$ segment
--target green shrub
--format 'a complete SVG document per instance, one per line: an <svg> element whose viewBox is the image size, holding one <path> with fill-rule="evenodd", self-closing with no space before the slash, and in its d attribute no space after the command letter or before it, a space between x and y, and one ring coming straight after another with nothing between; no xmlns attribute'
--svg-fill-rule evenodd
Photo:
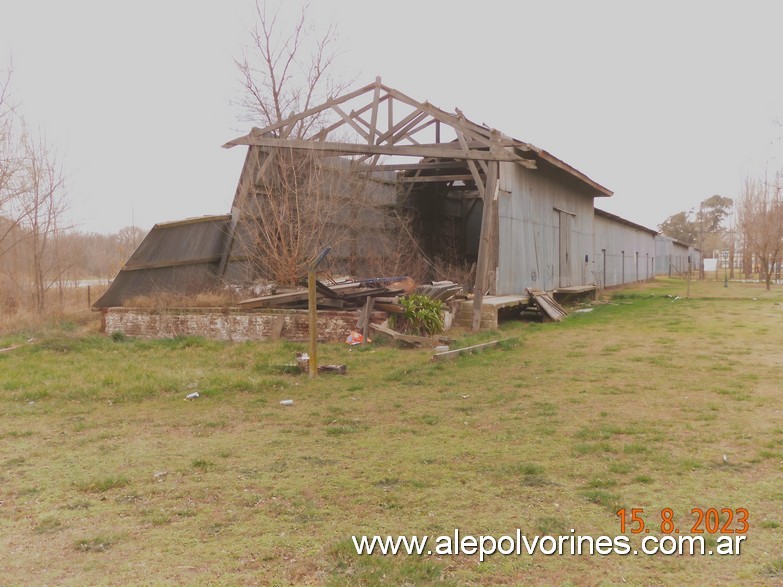
<svg viewBox="0 0 783 587"><path fill-rule="evenodd" d="M444 305L442 301L432 299L422 294L414 293L400 298L400 304L403 309L403 314L393 314L390 320L392 328L411 334L426 336L442 333L444 329L443 311Z"/></svg>

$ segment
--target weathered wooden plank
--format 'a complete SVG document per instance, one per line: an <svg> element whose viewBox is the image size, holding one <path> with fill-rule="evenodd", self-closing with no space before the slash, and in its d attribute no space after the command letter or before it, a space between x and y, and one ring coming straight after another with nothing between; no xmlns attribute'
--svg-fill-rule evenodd
<svg viewBox="0 0 783 587"><path fill-rule="evenodd" d="M362 344L367 344L368 339L369 335L370 319L372 313L374 301L374 298L368 296L364 307L365 317L364 322L362 326Z"/></svg>
<svg viewBox="0 0 783 587"><path fill-rule="evenodd" d="M407 140L415 144L421 144L412 137L422 130L432 125L438 121L431 118L422 122L417 126L402 134L398 136L395 136L395 138L392 142L396 143L402 140ZM441 144L436 142L435 145Z"/></svg>
<svg viewBox="0 0 783 587"><path fill-rule="evenodd" d="M401 333L387 327L377 324L371 324L370 326L375 330L389 336L395 340L400 340L412 345L421 345L436 346L443 343L448 343L451 341L448 337L437 335L433 337L423 337Z"/></svg>
<svg viewBox="0 0 783 587"><path fill-rule="evenodd" d="M381 287L382 288L364 289L342 295L341 298L347 300L355 300L360 299L363 297L370 296L374 297L378 296L382 297L398 295L404 293L404 289L392 289Z"/></svg>
<svg viewBox="0 0 783 587"><path fill-rule="evenodd" d="M569 313L561 306L545 291L528 288L526 288L536 306L538 307L545 316L555 321L560 321Z"/></svg>
<svg viewBox="0 0 783 587"><path fill-rule="evenodd" d="M407 176L399 177L398 180L401 183L431 183L457 181L474 181L474 176L467 174L455 174L453 175L429 175Z"/></svg>
<svg viewBox="0 0 783 587"><path fill-rule="evenodd" d="M436 169L460 169L466 167L466 161L452 161L441 159L441 160L416 163L393 163L376 165L374 169L378 171L410 171Z"/></svg>
<svg viewBox="0 0 783 587"><path fill-rule="evenodd" d="M427 118L427 114L422 112L414 112L413 118L399 130L395 130L391 135L387 136L388 132L382 136L382 139L386 141L390 144L396 144L401 138L410 134L410 130L413 128L423 120ZM381 144L383 141L379 139L377 144Z"/></svg>
<svg viewBox="0 0 783 587"><path fill-rule="evenodd" d="M496 340L490 342L478 344L434 354L433 359L437 361L455 358L460 355L469 354L481 350L494 347L504 341L500 340Z"/></svg>
<svg viewBox="0 0 783 587"><path fill-rule="evenodd" d="M490 164L487 179L487 187L483 200L483 206L476 274L476 280L474 290L473 310L472 331L480 330L482 300L488 284L488 273L490 269L491 241L493 225L493 212L498 186L498 163Z"/></svg>
<svg viewBox="0 0 783 587"><path fill-rule="evenodd" d="M276 305L286 303L304 301L308 299L308 290L301 290L299 291L282 293L265 296L239 301L238 305L245 308L255 308Z"/></svg>
<svg viewBox="0 0 783 587"><path fill-rule="evenodd" d="M334 123L328 127L322 129L311 137L312 139L317 141L325 139L330 133L343 125L344 121L341 120ZM370 109L372 106L371 102L366 105L358 109L352 111L352 116L359 116ZM380 102L391 101L391 96L386 95L381 98Z"/></svg>
<svg viewBox="0 0 783 587"><path fill-rule="evenodd" d="M479 173L475 162L468 160L467 164L479 192L480 197L484 200L485 194L485 188L484 181ZM463 133L461 130L457 130L457 135L459 144L464 150L468 150L467 142Z"/></svg>
<svg viewBox="0 0 783 587"><path fill-rule="evenodd" d="M376 144L380 144L393 136L402 129L411 124L414 125L418 123L412 121L416 120L418 121L427 116L426 114L415 109L414 111L405 116L403 119L392 125L391 122L387 131L379 135L376 141ZM389 105L393 104L393 100L389 99Z"/></svg>
<svg viewBox="0 0 783 587"><path fill-rule="evenodd" d="M308 109L301 113L293 115L286 119L263 128L258 128L251 130L251 134L263 135L278 130L287 126L294 126L298 121L321 112L332 107L332 105L338 105L353 99L371 91L375 91L376 83L372 83L336 98L329 98L325 103ZM236 139L223 145L226 149L239 144L243 144ZM239 137L242 139L247 137Z"/></svg>
<svg viewBox="0 0 783 587"><path fill-rule="evenodd" d="M358 115L352 112L353 116L346 113L337 105L332 105L332 110L334 111L358 133L362 137L369 141L370 136L365 129L359 126L356 122L354 118L358 118Z"/></svg>
<svg viewBox="0 0 783 587"><path fill-rule="evenodd" d="M270 147L309 151L315 151L346 154L389 155L475 160L491 160L495 161L524 162L525 160L505 150L491 152L487 150L480 150L472 149L465 151L456 143L452 143L405 145L372 145L336 142L302 140L298 139L282 139L267 137L244 137L236 143L264 147Z"/></svg>
<svg viewBox="0 0 783 587"><path fill-rule="evenodd" d="M378 116L380 92L381 90L381 78L376 76L376 86L373 95L371 118L370 125L368 143L373 144L375 140L376 131Z"/></svg>
<svg viewBox="0 0 783 587"><path fill-rule="evenodd" d="M401 305L397 303L383 302L375 301L374 308L380 311L391 313L395 313L399 314L403 313L403 309Z"/></svg>
<svg viewBox="0 0 783 587"><path fill-rule="evenodd" d="M271 333L271 341L279 341L281 336L285 320L285 316L281 315L275 316L272 326Z"/></svg>

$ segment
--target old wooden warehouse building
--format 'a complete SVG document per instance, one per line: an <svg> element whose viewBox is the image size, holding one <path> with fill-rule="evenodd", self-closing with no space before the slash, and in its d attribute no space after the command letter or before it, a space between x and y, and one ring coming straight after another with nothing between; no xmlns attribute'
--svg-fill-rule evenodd
<svg viewBox="0 0 783 587"><path fill-rule="evenodd" d="M302 267L281 268L268 246L303 247L312 255L342 234L331 258L332 269L366 276L372 270L405 274L405 260L423 259L430 278L445 278L444 268L461 268L474 286L473 325L478 323L484 296L523 296L527 288L575 293L649 279L676 262L680 268L682 251L667 251L657 232L595 208L595 199L613 196L611 191L543 149L466 118L459 110L451 113L412 98L377 81L263 129L257 129L224 145L248 148L230 214L156 225L95 307L121 306L127 299L161 289L190 293L287 274L293 279ZM273 200L293 184L313 203L310 210L318 227L287 236L279 225L297 226L289 216L271 222Z"/></svg>

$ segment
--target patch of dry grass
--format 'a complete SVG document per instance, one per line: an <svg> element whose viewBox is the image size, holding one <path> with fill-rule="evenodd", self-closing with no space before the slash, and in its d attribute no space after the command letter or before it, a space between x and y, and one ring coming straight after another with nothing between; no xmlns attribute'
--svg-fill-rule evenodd
<svg viewBox="0 0 783 587"><path fill-rule="evenodd" d="M224 307L233 305L239 300L240 296L230 291L220 291L204 292L191 296L187 296L172 292L161 291L150 295L132 297L124 301L124 307L143 308L174 308L197 307Z"/></svg>
<svg viewBox="0 0 783 587"><path fill-rule="evenodd" d="M4 339L11 338L23 339L49 331L58 330L97 330L100 320L99 315L91 310L88 301L93 302L104 292L107 286L92 285L88 299L87 287L66 287L61 291L53 289L48 292L45 310L41 312L32 307L32 300L20 300L16 307L0 307L0 348L4 347Z"/></svg>

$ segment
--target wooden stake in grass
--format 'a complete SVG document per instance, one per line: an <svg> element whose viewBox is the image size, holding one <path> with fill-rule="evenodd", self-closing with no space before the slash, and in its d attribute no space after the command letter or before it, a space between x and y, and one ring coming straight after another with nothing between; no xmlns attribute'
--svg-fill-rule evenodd
<svg viewBox="0 0 783 587"><path fill-rule="evenodd" d="M318 370L317 365L317 311L316 288L316 268L330 252L331 247L326 247L308 267L308 300L309 322L309 378L314 378L317 374Z"/></svg>

